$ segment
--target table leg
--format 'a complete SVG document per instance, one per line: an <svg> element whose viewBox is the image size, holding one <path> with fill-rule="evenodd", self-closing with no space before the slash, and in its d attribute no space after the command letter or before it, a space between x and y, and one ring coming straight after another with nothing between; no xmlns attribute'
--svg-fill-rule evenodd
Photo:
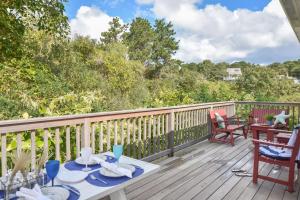
<svg viewBox="0 0 300 200"><path fill-rule="evenodd" d="M111 194L110 195L110 199L113 200L127 200L127 199L124 189L117 191Z"/></svg>
<svg viewBox="0 0 300 200"><path fill-rule="evenodd" d="M255 129L252 130L252 135L253 139L259 140L259 131Z"/></svg>

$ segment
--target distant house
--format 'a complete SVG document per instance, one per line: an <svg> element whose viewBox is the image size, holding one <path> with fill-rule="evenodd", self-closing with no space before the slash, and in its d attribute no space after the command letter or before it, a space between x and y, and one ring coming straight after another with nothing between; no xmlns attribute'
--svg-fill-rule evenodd
<svg viewBox="0 0 300 200"><path fill-rule="evenodd" d="M227 68L227 76L223 78L223 80L228 81L233 81L235 80L242 75L242 72L240 68Z"/></svg>

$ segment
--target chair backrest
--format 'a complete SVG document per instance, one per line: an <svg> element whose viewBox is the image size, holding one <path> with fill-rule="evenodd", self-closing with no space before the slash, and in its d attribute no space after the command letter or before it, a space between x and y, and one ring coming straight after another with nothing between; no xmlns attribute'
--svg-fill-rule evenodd
<svg viewBox="0 0 300 200"><path fill-rule="evenodd" d="M256 118L258 119L258 123L264 123L268 120L265 119L266 115L277 115L281 113L283 111L285 111L287 115L288 114L288 110L282 109L267 109L253 108L251 112L249 117L249 121L250 123L254 123L254 118ZM288 118L287 120L287 125L288 123Z"/></svg>
<svg viewBox="0 0 300 200"><path fill-rule="evenodd" d="M209 113L212 124L213 132L217 127L218 129L218 123L215 116L215 113L218 113L222 118L223 116L224 121L227 121L227 115L225 109L220 109L216 110L210 110L210 112Z"/></svg>

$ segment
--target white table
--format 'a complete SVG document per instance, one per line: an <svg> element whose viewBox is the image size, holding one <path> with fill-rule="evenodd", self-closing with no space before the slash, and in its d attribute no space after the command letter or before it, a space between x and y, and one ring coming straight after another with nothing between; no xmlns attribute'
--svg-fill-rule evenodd
<svg viewBox="0 0 300 200"><path fill-rule="evenodd" d="M144 173L123 183L114 186L108 187L103 187L95 186L85 181L79 183L73 184L67 184L79 190L80 192L80 200L98 200L104 197L109 195L111 199L112 200L127 200L126 195L124 189L128 186L155 173L159 170L160 166L158 165L135 159L124 156L121 156L120 160L120 163L124 163L136 165L144 169ZM113 156L112 152L107 152L102 154L107 155ZM88 172L86 173L91 173L92 171Z"/></svg>

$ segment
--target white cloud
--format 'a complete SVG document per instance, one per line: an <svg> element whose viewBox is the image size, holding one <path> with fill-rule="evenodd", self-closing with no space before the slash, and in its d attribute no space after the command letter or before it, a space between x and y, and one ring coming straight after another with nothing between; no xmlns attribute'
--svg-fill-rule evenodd
<svg viewBox="0 0 300 200"><path fill-rule="evenodd" d="M73 38L76 34L85 36L89 36L94 39L99 39L101 35L102 32L107 31L109 27L109 23L112 19L112 17L108 15L101 10L95 7L81 6L77 12L77 13L75 18L70 20L71 34Z"/></svg>
<svg viewBox="0 0 300 200"><path fill-rule="evenodd" d="M137 0L137 4L153 4L152 11L156 17L163 18L173 23L177 33L176 37L180 40L180 47L176 57L185 61L200 61L204 59L209 59L217 61L247 60L255 62L268 62L279 61L276 59L291 59L278 54L287 55L287 52L280 52L288 50L294 56L300 58L300 47L284 13L278 0L273 0L261 11L252 11L245 9L239 9L232 11L219 4L213 5L208 5L203 9L198 9L197 4L201 3L201 0L178 0L175 4L173 0ZM263 54L267 60L263 60L259 54Z"/></svg>

